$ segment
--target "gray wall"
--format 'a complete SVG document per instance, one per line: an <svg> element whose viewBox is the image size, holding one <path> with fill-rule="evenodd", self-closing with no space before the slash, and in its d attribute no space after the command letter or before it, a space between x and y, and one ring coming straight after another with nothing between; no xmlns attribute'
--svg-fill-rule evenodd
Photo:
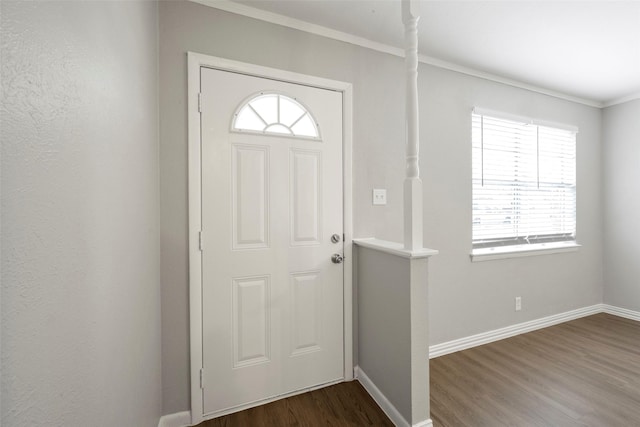
<svg viewBox="0 0 640 427"><path fill-rule="evenodd" d="M602 232L600 144L601 114L599 109L421 64L419 77L421 118L421 166L425 195L425 245L440 250L440 254L430 260L430 344L438 343L602 302ZM163 413L173 413L190 408L189 386L187 196L186 51L191 51L354 83L354 200L355 236L400 241L402 237L402 183L404 172L403 62L400 58L191 3L160 2L161 228L162 232L161 255L163 346ZM573 253L474 263L468 259L471 246L471 184L470 113L473 105L578 126L578 240L584 247ZM387 188L388 206L371 206L371 188ZM522 296L523 310L515 313L513 297Z"/></svg>
<svg viewBox="0 0 640 427"><path fill-rule="evenodd" d="M430 341L432 345L602 302L602 178L600 152L601 113L598 109L511 87L446 71L424 67L421 77L421 155L424 159L423 179L425 184L425 244L441 252L430 260ZM578 252L471 263L469 257L471 242L471 189L470 110L475 106L579 126L577 138L577 240L582 246ZM517 295L522 297L522 311L514 312L514 299Z"/></svg>
<svg viewBox="0 0 640 427"><path fill-rule="evenodd" d="M604 232L605 230L604 252L605 282L604 303L640 312L640 264L637 259L640 254L640 224L638 220L640 213L640 99L603 109L603 147L605 210Z"/></svg>
<svg viewBox="0 0 640 427"><path fill-rule="evenodd" d="M402 106L404 85L390 80L388 76L403 75L403 63L401 59L263 22L242 17L190 2L160 2L160 13L161 223L162 234L161 255L163 338L163 364L164 414L187 410L190 406L189 366L187 174L186 51L192 51L354 83L354 123L356 134L354 179L360 190L355 193L356 232L362 236L388 233L388 237L402 236L401 192L402 188L401 175L404 169L403 152L389 153L388 144L393 141L402 148L401 134L404 128L404 117L399 108L386 109L385 105ZM395 190L389 193L390 205L388 209L376 209L370 205L370 191L364 187L365 182Z"/></svg>
<svg viewBox="0 0 640 427"><path fill-rule="evenodd" d="M411 284L411 268L409 259L358 246L355 251L358 283L358 322L361 326L357 337L359 353L358 365L410 424L412 420L411 371L411 312L410 308Z"/></svg>
<svg viewBox="0 0 640 427"><path fill-rule="evenodd" d="M157 5L152 2L1 2L2 107L1 111L2 179L2 423L5 427L32 426L113 426L132 427L157 426L161 411L158 122L157 79Z"/></svg>
<svg viewBox="0 0 640 427"><path fill-rule="evenodd" d="M368 378L389 401L409 425L417 425L430 418L428 339L428 314L424 307L428 304L428 258L410 258L388 253L375 248L364 247L361 242L354 247L354 275L357 279L358 323L357 346L359 350L358 364L361 378Z"/></svg>

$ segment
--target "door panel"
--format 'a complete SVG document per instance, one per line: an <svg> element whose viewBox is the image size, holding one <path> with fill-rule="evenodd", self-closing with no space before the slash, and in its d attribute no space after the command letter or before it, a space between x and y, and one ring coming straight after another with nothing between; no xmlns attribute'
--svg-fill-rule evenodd
<svg viewBox="0 0 640 427"><path fill-rule="evenodd" d="M321 205L322 183L319 175L321 171L321 151L298 150L292 149L290 153L290 178L291 186L289 195L291 208L290 217L291 232L291 246L304 246L320 244L322 219Z"/></svg>
<svg viewBox="0 0 640 427"><path fill-rule="evenodd" d="M270 293L269 276L238 278L233 279L233 326L234 368L265 362L269 362L270 339L270 304L269 297Z"/></svg>
<svg viewBox="0 0 640 427"><path fill-rule="evenodd" d="M319 271L310 271L312 272L295 273L291 274L290 288L292 314L290 325L292 336L291 340L292 344L291 356L296 356L315 351L321 350L320 343L320 314L322 311L322 301L320 277Z"/></svg>
<svg viewBox="0 0 640 427"><path fill-rule="evenodd" d="M343 252L343 242L332 243L331 234L343 235L342 166L342 94L337 92L202 67L201 71L202 233L205 246L202 252L203 350L204 416L228 411L266 399L342 379L344 350L343 335L343 265L331 262L331 254ZM233 119L245 102L254 96L262 96L244 120L253 127L251 131L235 131ZM280 135L259 134L260 121ZM302 139L286 134L288 127L306 134ZM317 122L320 138L309 137L315 132L311 116ZM270 123L280 118L285 126ZM311 114L299 115L305 107ZM283 94L270 97L263 94Z"/></svg>
<svg viewBox="0 0 640 427"><path fill-rule="evenodd" d="M232 218L233 224L233 234L234 240L233 249L241 249L264 248L268 247L269 215L268 203L269 197L269 151L267 146L233 145L232 150L232 159L231 174L232 178L233 210Z"/></svg>

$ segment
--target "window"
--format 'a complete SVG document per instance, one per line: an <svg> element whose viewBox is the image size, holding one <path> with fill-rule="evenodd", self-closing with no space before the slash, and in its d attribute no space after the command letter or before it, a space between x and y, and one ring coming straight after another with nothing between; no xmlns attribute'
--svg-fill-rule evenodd
<svg viewBox="0 0 640 427"><path fill-rule="evenodd" d="M576 129L538 123L511 117L489 115L474 109L472 116L472 181L473 255L495 250L504 252L539 249L575 242L576 224Z"/></svg>
<svg viewBox="0 0 640 427"><path fill-rule="evenodd" d="M268 134L282 136L290 136L306 138L319 139L319 131L316 122L307 109L294 99L284 95L275 93L260 93L241 105L234 116L232 131L247 131L253 133Z"/></svg>

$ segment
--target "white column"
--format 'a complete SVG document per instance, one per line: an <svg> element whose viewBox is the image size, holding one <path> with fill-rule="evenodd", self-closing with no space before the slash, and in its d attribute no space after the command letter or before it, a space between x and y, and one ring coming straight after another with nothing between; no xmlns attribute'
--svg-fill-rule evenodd
<svg viewBox="0 0 640 427"><path fill-rule="evenodd" d="M417 24L419 19L416 3L411 0L402 0L402 17L405 30L405 57L406 79L406 102L405 109L406 119L406 177L404 183L404 247L408 250L418 250L423 248L422 183L419 176L419 119L417 78L418 72L418 43Z"/></svg>

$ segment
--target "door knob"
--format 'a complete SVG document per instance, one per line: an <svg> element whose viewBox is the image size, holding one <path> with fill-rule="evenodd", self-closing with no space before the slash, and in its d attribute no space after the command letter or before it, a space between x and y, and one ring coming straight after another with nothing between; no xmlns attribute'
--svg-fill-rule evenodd
<svg viewBox="0 0 640 427"><path fill-rule="evenodd" d="M336 264L339 264L343 262L344 258L341 254L335 253L337 254L333 254L331 258L332 262Z"/></svg>

